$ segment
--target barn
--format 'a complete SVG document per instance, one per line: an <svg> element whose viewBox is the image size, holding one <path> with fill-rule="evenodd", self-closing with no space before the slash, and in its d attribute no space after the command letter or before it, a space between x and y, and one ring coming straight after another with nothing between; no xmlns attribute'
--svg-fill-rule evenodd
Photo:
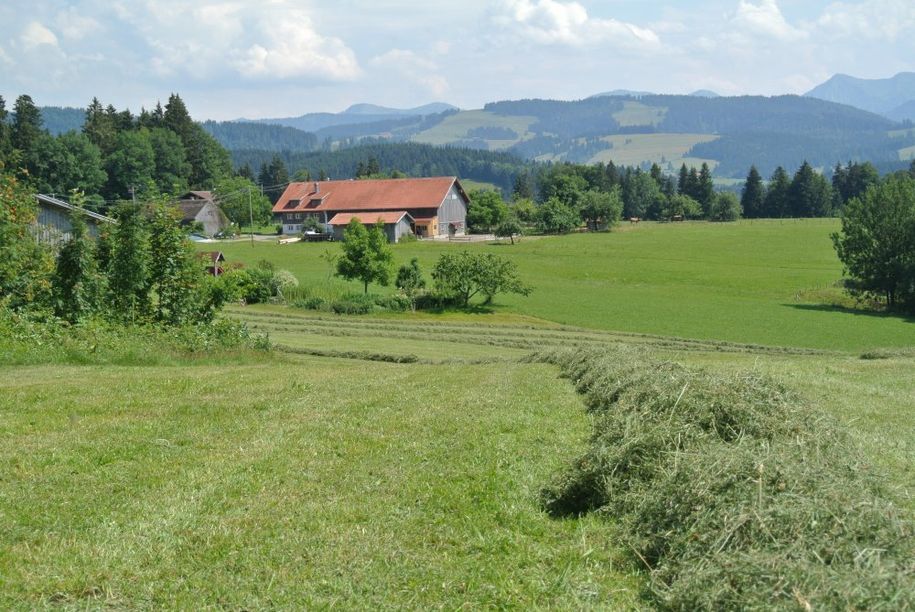
<svg viewBox="0 0 915 612"><path fill-rule="evenodd" d="M212 193L208 191L190 191L180 197L176 204L181 213L183 225L198 223L205 235L212 236L226 229L230 225L230 221L217 204Z"/></svg>
<svg viewBox="0 0 915 612"><path fill-rule="evenodd" d="M273 208L274 215L282 225L284 234L300 234L305 220L311 218L329 231L336 232L354 216L369 225L380 218L385 225L385 230L391 242L396 242L405 234L412 233L421 238L443 238L465 234L468 196L456 177L431 177L423 178L312 181L290 183Z"/></svg>
<svg viewBox="0 0 915 612"><path fill-rule="evenodd" d="M49 195L37 194L36 198L38 206L37 223L37 239L42 242L53 244L57 244L69 240L71 228L70 216L74 210L81 210L87 225L88 234L93 238L97 238L101 227L116 222L112 218L83 209L79 209L65 201Z"/></svg>
<svg viewBox="0 0 915 612"><path fill-rule="evenodd" d="M359 219L364 225L369 226L381 223L385 234L389 242L396 243L405 235L413 233L412 226L415 220L405 211L394 211L392 212L368 213L338 213L327 223L332 229L335 240L342 240L344 230L353 218Z"/></svg>

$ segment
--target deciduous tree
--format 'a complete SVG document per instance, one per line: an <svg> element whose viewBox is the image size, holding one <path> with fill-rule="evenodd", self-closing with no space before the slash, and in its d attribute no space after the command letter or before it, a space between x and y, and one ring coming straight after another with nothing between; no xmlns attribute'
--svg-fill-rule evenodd
<svg viewBox="0 0 915 612"><path fill-rule="evenodd" d="M343 252L340 258L336 263L336 271L337 275L349 280L357 280L362 281L366 295L369 283L375 282L384 286L388 285L393 265L393 253L384 233L382 224L377 224L367 229L358 218L353 217L343 232L344 240L342 247Z"/></svg>
<svg viewBox="0 0 915 612"><path fill-rule="evenodd" d="M843 215L841 231L831 236L838 255L852 281L850 289L854 294L882 298L890 308L902 306L915 313L915 179L900 175L889 177L879 185L870 187L862 196L847 201Z"/></svg>

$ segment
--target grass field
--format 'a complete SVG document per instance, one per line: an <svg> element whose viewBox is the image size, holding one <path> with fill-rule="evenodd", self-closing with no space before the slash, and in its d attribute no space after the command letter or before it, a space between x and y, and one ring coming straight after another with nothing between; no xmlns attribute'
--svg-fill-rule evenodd
<svg viewBox="0 0 915 612"><path fill-rule="evenodd" d="M21 366L0 370L0 564L0 607L27 610L42 606L135 608L484 607L637 608L643 578L630 563L611 517L552 520L539 509L537 490L585 447L590 424L579 398L553 367L517 361L535 348L609 345L620 340L644 344L658 356L717 369L749 369L774 374L801 392L813 410L829 412L848 424L878 470L890 476L900 506L914 511L915 380L912 357L869 361L845 354L778 350L716 342L691 342L549 325L515 315L458 315L448 319L319 316L281 307L253 306L227 312L287 347L271 355L240 357L236 362L163 366ZM309 350L417 356L418 362L401 364L302 355Z"/></svg>
<svg viewBox="0 0 915 612"><path fill-rule="evenodd" d="M29 610L41 606L147 608L377 607L586 607L593 604L632 607L638 580L618 561L612 525L601 520L552 521L538 509L535 493L549 473L573 455L587 431L587 421L570 386L555 383L555 372L543 365L457 366L395 365L334 359L279 357L273 360L214 367L17 367L0 377L3 448L0 452L0 607Z"/></svg>
<svg viewBox="0 0 915 612"><path fill-rule="evenodd" d="M616 165L638 165L645 161L661 164L664 168L669 163L675 172L683 162L689 166L700 167L702 163L707 163L712 170L718 164L715 160L684 157L695 144L714 141L718 136L707 134L684 134L656 133L654 134L626 134L607 136L601 139L613 146L595 154L588 163L613 161Z"/></svg>
<svg viewBox="0 0 915 612"><path fill-rule="evenodd" d="M416 142L437 145L449 144L467 138L470 130L483 127L499 127L512 129L518 134L518 138L511 140L486 140L491 150L507 149L523 139L530 136L528 130L531 124L537 120L533 117L515 116L505 116L481 110L471 110L458 113L445 118L441 123L429 129L415 135L410 139Z"/></svg>
<svg viewBox="0 0 915 612"><path fill-rule="evenodd" d="M0 609L200 608L494 608L639 609L646 580L612 516L596 514L555 520L540 509L539 490L586 449L592 424L581 398L555 367L524 359L534 351L557 348L607 349L620 343L637 344L654 357L720 371L769 373L799 393L812 418L830 414L847 427L869 461L859 469L884 476L907 521L915 512L915 353L861 359L865 347L915 345L913 321L833 308L810 299L829 299L841 270L827 239L835 220L725 223L642 224L606 234L527 239L516 245L415 243L395 246L398 262L418 255L428 271L438 253L459 247L486 250L513 258L536 291L528 298L500 299L494 311L336 316L276 305L232 306L224 314L268 335L277 348L214 358L136 355L122 365L20 365L0 369ZM315 288L361 288L331 279L321 253L337 244L220 243L230 262L269 259Z"/></svg>
<svg viewBox="0 0 915 612"><path fill-rule="evenodd" d="M622 126L658 125L665 117L668 109L665 107L654 107L645 105L639 102L631 101L623 101L623 109L612 114L613 118Z"/></svg>
<svg viewBox="0 0 915 612"><path fill-rule="evenodd" d="M745 221L734 224L687 223L627 225L611 233L525 239L517 245L426 243L395 245L397 263L418 257L427 275L440 252L456 249L473 249L497 253L517 262L523 278L535 288L530 297L498 296L495 308L497 313L523 315L558 323L600 329L699 339L855 351L882 346L915 345L915 320L832 305L843 296L834 286L843 273L828 236L839 227L836 220ZM319 256L328 249L336 253L339 245L299 244L280 246L273 243L226 243L220 246L229 260L252 264L263 258L293 272L305 286L321 287L327 285L360 291L359 285L332 279L329 265ZM374 286L372 291L392 291ZM451 315L437 316L446 321Z"/></svg>

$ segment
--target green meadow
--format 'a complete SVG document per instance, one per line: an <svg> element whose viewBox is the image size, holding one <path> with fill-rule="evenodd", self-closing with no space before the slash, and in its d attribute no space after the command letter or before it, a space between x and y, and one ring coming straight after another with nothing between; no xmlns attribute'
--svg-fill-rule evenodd
<svg viewBox="0 0 915 612"><path fill-rule="evenodd" d="M539 491L586 450L595 420L557 367L528 359L535 351L636 345L653 357L718 372L768 374L798 393L812 419L827 417L841 423L868 460L860 469L880 476L905 522L915 513L915 382L913 349L871 348L915 345L912 321L847 308L833 283L842 275L828 239L835 221L767 221L717 225L701 223L627 225L611 233L524 239L519 245L416 243L395 246L397 261L419 256L427 272L445 249L486 249L514 259L536 291L528 298L500 297L491 311L340 316L277 305L231 306L223 313L273 342L273 351L244 350L216 355L157 350L148 340L139 354L126 337L107 353L87 343L85 356L19 340L17 366L0 366L0 609L200 608L489 608L638 609L647 606L643 590L649 582L619 524L603 512L556 520L543 511ZM362 289L332 277L325 254L338 252L339 244L219 243L231 263L267 260L292 272L315 294Z"/></svg>
<svg viewBox="0 0 915 612"><path fill-rule="evenodd" d="M417 256L428 276L439 253L455 249L488 250L516 261L523 279L535 288L530 296L498 296L493 311L502 316L524 316L556 323L598 329L696 339L853 351L882 346L915 345L915 320L858 309L836 285L843 273L828 235L839 228L836 219L743 221L731 225L694 222L671 224L644 223L624 226L608 233L524 238L519 244L422 242L394 246L398 264ZM362 287L333 278L332 269L323 254L339 252L339 245L325 243L280 245L272 242L234 242L199 246L203 249L221 248L228 260L252 265L263 258L294 273L305 288L315 291L359 291ZM369 291L390 292L394 289L372 286ZM455 315L421 315L445 320Z"/></svg>

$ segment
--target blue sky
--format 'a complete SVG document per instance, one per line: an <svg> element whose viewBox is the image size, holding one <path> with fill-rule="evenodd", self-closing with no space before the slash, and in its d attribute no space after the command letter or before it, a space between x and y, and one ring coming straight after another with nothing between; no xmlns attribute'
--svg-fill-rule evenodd
<svg viewBox="0 0 915 612"><path fill-rule="evenodd" d="M533 97L574 99L617 88L676 93L710 88L724 95L802 93L838 72L875 79L915 69L915 0L710 0L703 2L636 0L424 0L335 0L197 0L5 0L0 7L0 93L10 104L19 93L28 93L41 105L85 106L92 97L136 111L176 91L183 96L195 118L276 117L320 111L339 111L358 101L404 107L440 100L475 109L487 101Z"/></svg>

